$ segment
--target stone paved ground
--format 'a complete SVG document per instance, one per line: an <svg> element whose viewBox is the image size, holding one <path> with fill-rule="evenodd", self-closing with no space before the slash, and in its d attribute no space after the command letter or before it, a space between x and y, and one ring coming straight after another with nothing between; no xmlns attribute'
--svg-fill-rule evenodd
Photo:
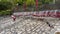
<svg viewBox="0 0 60 34"><path fill-rule="evenodd" d="M51 19L53 18L48 18L44 21L42 21L34 19L22 17L17 18L15 22L13 21L12 20L10 17L8 18L3 19L5 20L0 20L0 34L53 34L57 31L60 31L60 27L59 23L60 25L60 20L56 19L58 18ZM48 25L47 23L46 25L46 21L47 21L52 25L53 25L54 28L50 28Z"/></svg>

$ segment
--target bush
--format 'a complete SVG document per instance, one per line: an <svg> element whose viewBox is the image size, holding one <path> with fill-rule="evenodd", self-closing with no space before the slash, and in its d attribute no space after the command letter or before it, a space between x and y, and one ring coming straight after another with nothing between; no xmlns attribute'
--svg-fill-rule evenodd
<svg viewBox="0 0 60 34"><path fill-rule="evenodd" d="M12 13L12 11L9 11L5 10L7 11L2 11L0 12L0 16L9 15L13 14Z"/></svg>
<svg viewBox="0 0 60 34"><path fill-rule="evenodd" d="M0 12L2 10L6 10L11 8L12 7L12 3L10 2L0 2Z"/></svg>

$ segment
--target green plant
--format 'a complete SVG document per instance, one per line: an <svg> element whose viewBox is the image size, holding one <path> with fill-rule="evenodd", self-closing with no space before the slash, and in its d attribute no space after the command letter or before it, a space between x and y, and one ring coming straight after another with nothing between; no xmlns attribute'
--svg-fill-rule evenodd
<svg viewBox="0 0 60 34"><path fill-rule="evenodd" d="M2 10L6 10L11 8L12 6L13 5L9 2L0 2L0 12Z"/></svg>

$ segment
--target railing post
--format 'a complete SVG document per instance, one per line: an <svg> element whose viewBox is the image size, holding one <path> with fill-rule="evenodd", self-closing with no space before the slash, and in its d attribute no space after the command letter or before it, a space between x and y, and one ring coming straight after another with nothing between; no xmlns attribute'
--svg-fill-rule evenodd
<svg viewBox="0 0 60 34"><path fill-rule="evenodd" d="M38 0L36 0L36 12L38 9Z"/></svg>

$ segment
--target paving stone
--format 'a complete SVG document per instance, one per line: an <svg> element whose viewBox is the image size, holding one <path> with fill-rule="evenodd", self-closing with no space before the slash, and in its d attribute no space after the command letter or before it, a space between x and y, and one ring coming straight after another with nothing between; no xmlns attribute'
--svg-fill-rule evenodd
<svg viewBox="0 0 60 34"><path fill-rule="evenodd" d="M3 29L0 34L53 34L57 31L60 31L60 26L59 23L60 25L59 21L60 23L60 21L56 20L56 18L53 19L51 18L52 19L48 18L49 19L46 18L48 22L52 25L54 25L54 28L51 29L48 25L49 24L47 24L43 21L39 21L35 19L32 19L34 20L27 18L29 19L25 19L23 16L23 18L19 17L20 18L17 18L15 22L11 21L13 20L9 18L5 20L2 20L4 21L0 23L1 25L0 24L0 29ZM58 27L57 25L58 25L59 25ZM7 22L7 20L8 20L8 21ZM53 20L53 21L52 22L52 20Z"/></svg>

